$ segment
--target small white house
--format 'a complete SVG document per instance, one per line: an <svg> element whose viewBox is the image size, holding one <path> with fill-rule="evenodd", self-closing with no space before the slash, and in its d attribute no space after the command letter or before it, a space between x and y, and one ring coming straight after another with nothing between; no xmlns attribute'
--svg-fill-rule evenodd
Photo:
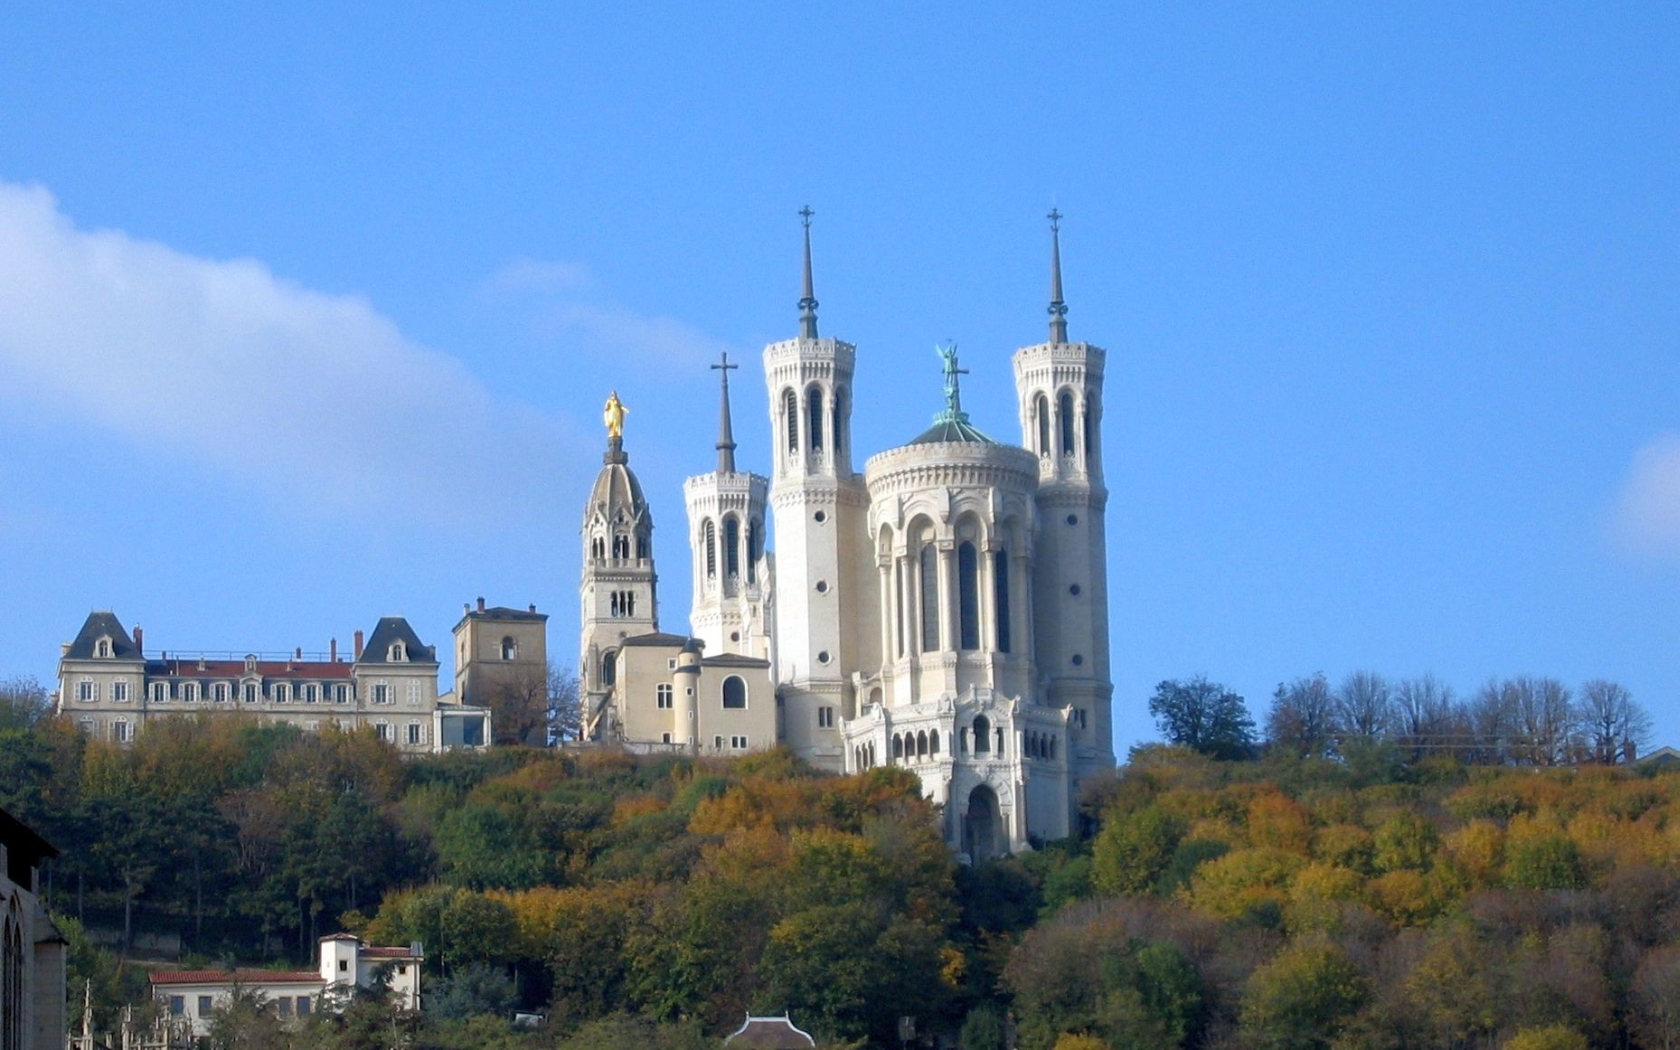
<svg viewBox="0 0 1680 1050"><path fill-rule="evenodd" d="M353 935L340 934L322 938L319 943L319 967L317 971L279 971L255 969L183 971L152 971L149 976L155 998L168 1016L190 1022L194 1036L208 1036L211 1011L229 1000L236 986L256 995L284 1021L293 1021L329 1007L335 997L328 992L347 992L356 987L374 987L382 969L389 971L391 997L405 1010L420 1009L420 970L424 955L418 942L406 948L369 946Z"/></svg>

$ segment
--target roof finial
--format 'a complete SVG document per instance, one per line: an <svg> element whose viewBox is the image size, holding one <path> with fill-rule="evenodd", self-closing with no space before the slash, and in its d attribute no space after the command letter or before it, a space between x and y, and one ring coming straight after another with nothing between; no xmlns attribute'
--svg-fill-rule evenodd
<svg viewBox="0 0 1680 1050"><path fill-rule="evenodd" d="M1049 326L1049 342L1053 345L1065 344L1067 340L1066 316L1068 309L1063 298L1061 267L1059 248L1059 222L1063 215L1054 206L1047 216L1051 223L1052 245L1050 303L1047 311L1050 317Z"/></svg>
<svg viewBox="0 0 1680 1050"><path fill-rule="evenodd" d="M603 421L608 433L608 449L603 462L625 462L626 458L622 448L622 439L624 420L629 409L619 398L617 393L614 389L603 407Z"/></svg>
<svg viewBox="0 0 1680 1050"><path fill-rule="evenodd" d="M740 366L729 363L726 350L721 354L721 363L709 365L712 370L719 370L721 379L721 399L719 432L716 447L718 454L718 474L731 474L736 472L734 453L737 446L733 439L727 372L736 369Z"/></svg>
<svg viewBox="0 0 1680 1050"><path fill-rule="evenodd" d="M814 213L807 204L800 211L803 227L803 295L799 302L801 327L801 338L814 339L818 338L816 310L819 304L814 294L810 237L811 219Z"/></svg>

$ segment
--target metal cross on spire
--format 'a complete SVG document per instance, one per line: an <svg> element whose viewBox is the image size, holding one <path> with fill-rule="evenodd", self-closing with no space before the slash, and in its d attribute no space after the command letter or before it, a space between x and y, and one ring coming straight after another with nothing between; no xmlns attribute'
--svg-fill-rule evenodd
<svg viewBox="0 0 1680 1050"><path fill-rule="evenodd" d="M803 231L803 295L799 302L801 326L801 338L814 339L818 338L816 310L819 304L814 295L810 234L811 218L815 213L806 204L798 213L802 219Z"/></svg>
<svg viewBox="0 0 1680 1050"><path fill-rule="evenodd" d="M960 405L960 375L968 374L968 370L958 367L957 343L952 341L936 346L936 352L943 362L944 390L946 410L937 417L940 421L965 422L967 418Z"/></svg>
<svg viewBox="0 0 1680 1050"><path fill-rule="evenodd" d="M720 371L721 385L720 423L716 449L718 453L718 464L717 469L720 474L736 472L734 453L737 446L733 438L727 371L740 369L738 365L729 363L727 351L721 353L721 361L708 367Z"/></svg>
<svg viewBox="0 0 1680 1050"><path fill-rule="evenodd" d="M1068 309L1063 297L1060 253L1059 248L1059 221L1063 216L1054 206L1047 216L1051 223L1052 247L1050 303L1047 311L1050 317L1049 326L1049 342L1055 346L1067 343L1066 317Z"/></svg>

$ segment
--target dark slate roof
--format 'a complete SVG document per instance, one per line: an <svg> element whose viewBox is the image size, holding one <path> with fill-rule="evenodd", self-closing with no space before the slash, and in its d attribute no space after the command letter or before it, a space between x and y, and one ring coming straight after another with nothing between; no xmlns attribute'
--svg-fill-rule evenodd
<svg viewBox="0 0 1680 1050"><path fill-rule="evenodd" d="M541 622L548 620L548 614L522 609L514 609L506 607L496 606L482 610L472 609L467 612L465 618L484 618L488 619Z"/></svg>
<svg viewBox="0 0 1680 1050"><path fill-rule="evenodd" d="M146 673L149 678L242 679L248 676L245 660L210 659L201 661L191 656L147 660ZM255 675L265 679L334 680L351 678L351 665L345 661L261 660L256 663Z"/></svg>
<svg viewBox="0 0 1680 1050"><path fill-rule="evenodd" d="M662 632L652 632L625 638L619 643L620 647L647 646L672 647L681 648L692 640L687 636Z"/></svg>
<svg viewBox="0 0 1680 1050"><path fill-rule="evenodd" d="M723 653L716 656L703 658L701 662L703 667L740 667L769 668L769 660L748 657L740 654Z"/></svg>
<svg viewBox="0 0 1680 1050"><path fill-rule="evenodd" d="M94 655L94 645L101 636L109 636L112 640L113 658L134 659L141 655L132 638L114 614L109 611L97 611L90 614L65 656L70 659L92 659Z"/></svg>
<svg viewBox="0 0 1680 1050"><path fill-rule="evenodd" d="M358 663L388 663L387 655L392 644L403 641L410 662L436 662L436 650L423 644L404 617L381 617L364 647L363 653Z"/></svg>
<svg viewBox="0 0 1680 1050"><path fill-rule="evenodd" d="M0 810L0 843L6 847L8 865L7 876L13 882L35 892L31 871L44 859L58 857L58 851L43 838L4 810Z"/></svg>
<svg viewBox="0 0 1680 1050"><path fill-rule="evenodd" d="M751 1050L814 1050L816 1044L812 1036L793 1025L789 1017L756 1017L749 1015L741 1027L725 1039L724 1046Z"/></svg>
<svg viewBox="0 0 1680 1050"><path fill-rule="evenodd" d="M960 443L999 444L970 424L965 415L952 416L948 413L941 413L932 427L912 440L909 444Z"/></svg>

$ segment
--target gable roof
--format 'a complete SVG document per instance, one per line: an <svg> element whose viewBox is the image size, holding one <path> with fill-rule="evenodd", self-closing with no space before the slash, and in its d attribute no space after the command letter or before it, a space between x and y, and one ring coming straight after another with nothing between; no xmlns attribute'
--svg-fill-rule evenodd
<svg viewBox="0 0 1680 1050"><path fill-rule="evenodd" d="M409 657L408 663L436 662L435 648L425 646L403 616L381 617L364 647L362 655L356 662L361 664L370 663L389 663L388 654L392 645L401 641Z"/></svg>
<svg viewBox="0 0 1680 1050"><path fill-rule="evenodd" d="M132 638L112 611L95 611L90 614L69 649L63 656L67 659L94 659L96 641L108 635L112 641L112 657L122 659L139 659L141 655Z"/></svg>

